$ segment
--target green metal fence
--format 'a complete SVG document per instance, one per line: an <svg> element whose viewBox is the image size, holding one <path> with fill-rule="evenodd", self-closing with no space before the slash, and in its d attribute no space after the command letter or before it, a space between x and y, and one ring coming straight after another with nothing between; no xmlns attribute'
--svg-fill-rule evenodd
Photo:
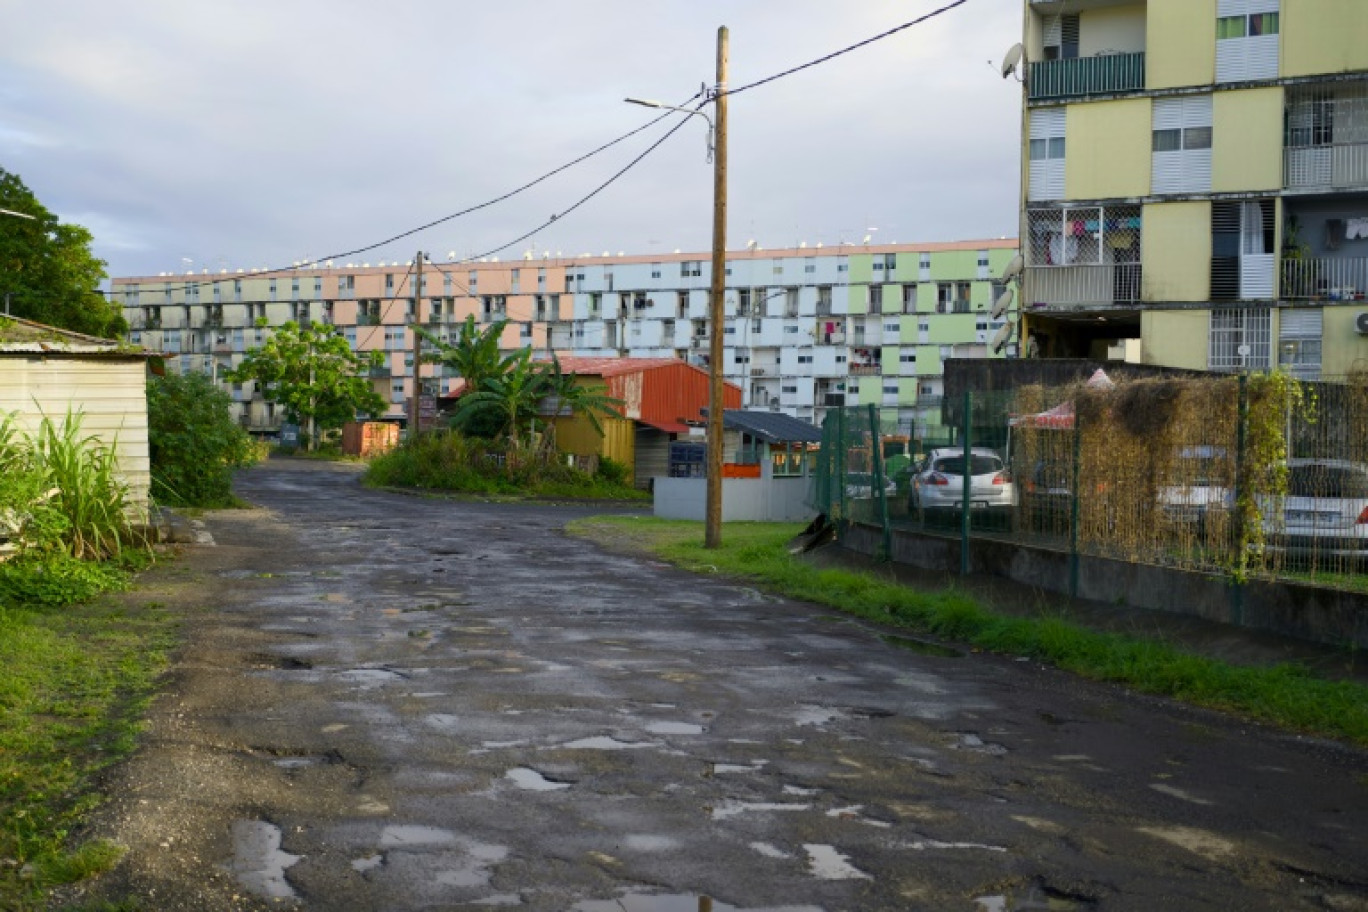
<svg viewBox="0 0 1368 912"><path fill-rule="evenodd" d="M897 529L960 538L962 570L967 573L974 541L990 538L1109 558L1224 574L1236 579L1291 577L1353 587L1368 566L1368 374L1311 382L1274 374L1106 382L1050 388L1030 386L1007 392L971 392L944 400L944 437L917 438L894 410L866 406L829 411L825 424L812 505L842 526L849 521L878 526L884 535L885 554ZM890 441L900 448L907 439L910 458L889 458Z"/></svg>

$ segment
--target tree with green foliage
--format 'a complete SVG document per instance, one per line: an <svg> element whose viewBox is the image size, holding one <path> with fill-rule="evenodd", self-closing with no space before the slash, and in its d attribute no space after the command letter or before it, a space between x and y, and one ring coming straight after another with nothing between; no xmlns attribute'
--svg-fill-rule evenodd
<svg viewBox="0 0 1368 912"><path fill-rule="evenodd" d="M306 426L305 433L308 449L313 450L321 431L339 428L359 413L374 415L385 411L386 403L365 374L382 365L384 355L381 351L354 352L340 331L330 326L302 326L292 321L277 328L263 346L249 350L241 364L225 375L233 382L256 382L266 400L283 406L289 419Z"/></svg>
<svg viewBox="0 0 1368 912"><path fill-rule="evenodd" d="M252 439L232 418L230 397L204 373L194 372L152 378L147 386L148 408L148 431L153 497L160 502L181 506L222 507L232 503L232 469L252 464L256 459Z"/></svg>
<svg viewBox="0 0 1368 912"><path fill-rule="evenodd" d="M461 325L455 339L449 343L420 326L414 325L415 331L437 351L424 356L425 363L437 363L449 368L465 381L468 391L482 391L489 380L505 376L517 355L504 355L499 344L508 321L497 321L481 329L477 324L474 315L469 315Z"/></svg>
<svg viewBox="0 0 1368 912"><path fill-rule="evenodd" d="M94 237L84 226L63 223L43 206L17 175L0 168L0 208L20 215L0 214L0 299L7 301L10 315L94 336L114 339L129 329L119 307L99 293L99 285L106 277L105 262L95 257L89 248Z"/></svg>
<svg viewBox="0 0 1368 912"><path fill-rule="evenodd" d="M523 349L508 358L508 368L504 375L487 381L483 389L463 395L455 418L458 425L471 414L488 411L498 416L499 435L508 439L511 446L531 449L540 444L546 451L554 447L553 422L546 421L538 428L538 417L548 413L553 416L583 414L598 433L602 434L600 417L615 414L622 402L594 388L582 385L577 377L562 370L559 359L554 356L550 362L535 362L531 360L532 349Z"/></svg>

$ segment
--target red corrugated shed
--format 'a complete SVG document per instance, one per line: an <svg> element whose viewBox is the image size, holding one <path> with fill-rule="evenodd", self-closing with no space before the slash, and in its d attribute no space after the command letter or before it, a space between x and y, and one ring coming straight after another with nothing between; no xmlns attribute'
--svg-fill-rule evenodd
<svg viewBox="0 0 1368 912"><path fill-rule="evenodd" d="M678 359L660 358L594 358L566 357L559 359L562 371L580 376L604 378L608 394L624 401L623 415L662 430L683 433L686 429L684 422L703 422L701 411L709 405L709 373ZM736 409L741 407L742 393L740 386L724 382L724 408Z"/></svg>

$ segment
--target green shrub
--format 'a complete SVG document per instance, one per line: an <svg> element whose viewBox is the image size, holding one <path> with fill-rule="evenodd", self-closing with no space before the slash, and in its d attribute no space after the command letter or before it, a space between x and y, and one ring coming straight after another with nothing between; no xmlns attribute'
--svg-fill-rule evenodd
<svg viewBox="0 0 1368 912"><path fill-rule="evenodd" d="M598 462L595 477L613 485L627 485L630 474L630 468L624 463L608 457L601 457Z"/></svg>
<svg viewBox="0 0 1368 912"><path fill-rule="evenodd" d="M410 487L488 495L516 495L556 498L602 498L637 499L647 495L602 477L590 475L564 463L555 453L548 456L517 448L511 450L485 440L467 437L455 432L434 432L408 439L401 446L378 457L370 463L363 481L374 486Z"/></svg>
<svg viewBox="0 0 1368 912"><path fill-rule="evenodd" d="M219 507L232 505L231 475L234 468L252 464L259 459L259 450L247 433L233 421L230 411L230 398L204 373L188 373L155 378L148 384L149 438L153 497L160 502L182 506Z"/></svg>

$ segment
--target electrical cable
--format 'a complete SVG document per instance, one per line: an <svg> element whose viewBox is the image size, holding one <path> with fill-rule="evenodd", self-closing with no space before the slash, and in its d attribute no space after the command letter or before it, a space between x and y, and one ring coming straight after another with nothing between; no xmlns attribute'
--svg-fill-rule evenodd
<svg viewBox="0 0 1368 912"><path fill-rule="evenodd" d="M431 221L381 241L351 250L309 259L311 264L353 256L373 250L428 229L503 202L559 174L656 125L676 112L667 111L642 125L615 138L584 154L502 195ZM201 280L183 279L180 286L156 290L184 291L193 287L225 281L232 277L208 276ZM249 274L253 277L287 273L301 267L293 265L259 270ZM677 107L683 107L704 94L701 89ZM114 290L106 292L98 289L96 293L113 296ZM506 247L526 238L529 234L510 242ZM584 199L566 212L581 205Z"/></svg>
<svg viewBox="0 0 1368 912"><path fill-rule="evenodd" d="M729 96L744 92L829 61L835 58L861 48L937 17L968 2L968 0L956 0L927 14L844 48L808 62L764 78L720 93Z"/></svg>

